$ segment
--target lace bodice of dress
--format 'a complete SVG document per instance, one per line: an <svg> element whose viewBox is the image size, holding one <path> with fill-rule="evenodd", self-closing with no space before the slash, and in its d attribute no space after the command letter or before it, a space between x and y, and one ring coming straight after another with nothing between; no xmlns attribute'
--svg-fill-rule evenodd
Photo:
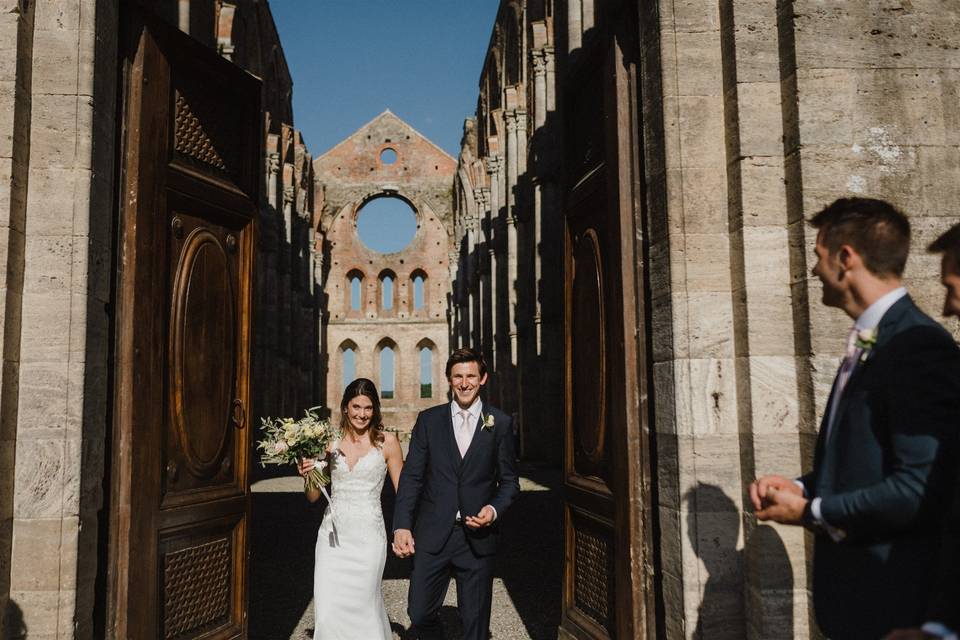
<svg viewBox="0 0 960 640"><path fill-rule="evenodd" d="M353 468L349 468L346 457L337 449L331 457L331 470L332 485L331 504L327 511L328 516L332 511L332 520L336 527L338 536L349 536L353 538L369 539L375 537L385 540L385 528L380 500L383 484L387 471L386 463L381 449L375 447L358 459Z"/></svg>

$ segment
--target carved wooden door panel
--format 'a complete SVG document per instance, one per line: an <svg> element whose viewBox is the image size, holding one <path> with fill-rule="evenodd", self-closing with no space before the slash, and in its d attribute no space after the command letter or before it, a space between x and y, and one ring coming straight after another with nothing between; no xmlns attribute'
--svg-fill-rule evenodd
<svg viewBox="0 0 960 640"><path fill-rule="evenodd" d="M257 80L182 33L131 11L124 16L123 168L118 286L115 409L112 467L109 627L114 638L240 638L246 636L246 584L249 426L247 422L253 242L259 183L260 86Z"/></svg>
<svg viewBox="0 0 960 640"><path fill-rule="evenodd" d="M563 81L564 157L566 165L564 261L565 265L564 322L566 366L565 379L565 546L561 638L640 638L648 635L647 612L653 600L646 569L649 531L645 506L644 478L642 366L642 314L638 317L636 276L635 226L637 151L633 74L617 39L594 32L595 37L567 59Z"/></svg>

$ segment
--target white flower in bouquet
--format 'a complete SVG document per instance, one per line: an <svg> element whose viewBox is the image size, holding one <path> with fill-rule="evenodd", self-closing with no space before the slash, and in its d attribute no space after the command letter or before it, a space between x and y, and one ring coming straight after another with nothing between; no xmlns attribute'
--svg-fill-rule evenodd
<svg viewBox="0 0 960 640"><path fill-rule="evenodd" d="M299 420L288 418L263 418L261 429L265 437L256 445L261 452L261 464L296 465L303 459L315 459L317 463L312 471L305 478L308 488L319 489L329 484L330 479L326 471L327 465L324 459L328 445L340 435L338 431L332 427L329 421L320 419L318 411L320 407L314 407L305 411L305 416Z"/></svg>

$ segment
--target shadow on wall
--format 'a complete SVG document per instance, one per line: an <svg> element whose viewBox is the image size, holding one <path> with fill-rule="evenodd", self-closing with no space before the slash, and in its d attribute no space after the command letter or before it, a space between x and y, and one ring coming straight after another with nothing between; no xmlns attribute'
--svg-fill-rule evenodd
<svg viewBox="0 0 960 640"><path fill-rule="evenodd" d="M28 638L27 628L24 622L22 611L13 599L9 599L7 602L4 618L3 638L7 640L21 640Z"/></svg>
<svg viewBox="0 0 960 640"><path fill-rule="evenodd" d="M694 638L706 640L740 640L747 637L746 624L760 625L751 635L762 638L793 638L793 572L785 547L778 533L770 526L760 525L749 535L745 550L738 549L741 514L735 503L717 486L699 483L685 494L686 511L693 516L688 531L690 544L706 568L708 575L698 613ZM743 599L756 603L758 610L752 611L748 623ZM745 593L744 588L745 569L752 578Z"/></svg>

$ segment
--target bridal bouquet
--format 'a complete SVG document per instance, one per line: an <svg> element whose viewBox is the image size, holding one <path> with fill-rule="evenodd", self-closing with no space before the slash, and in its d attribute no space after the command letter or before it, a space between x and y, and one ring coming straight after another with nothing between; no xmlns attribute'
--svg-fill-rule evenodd
<svg viewBox="0 0 960 640"><path fill-rule="evenodd" d="M325 472L327 464L324 459L328 444L339 437L339 433L333 428L328 420L321 419L317 411L320 407L314 407L305 411L305 416L297 421L291 418L263 418L261 428L265 437L256 444L261 453L261 464L296 465L301 459L308 458L317 460L317 465L306 477L307 486L312 489L321 489L330 484L330 476Z"/></svg>

